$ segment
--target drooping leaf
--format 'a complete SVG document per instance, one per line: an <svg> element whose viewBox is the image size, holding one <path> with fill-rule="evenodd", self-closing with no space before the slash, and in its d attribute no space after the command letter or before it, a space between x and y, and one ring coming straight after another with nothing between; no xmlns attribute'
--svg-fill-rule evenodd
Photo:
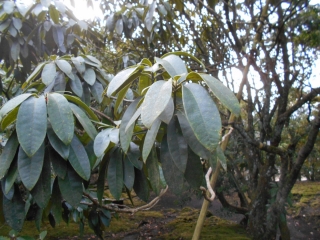
<svg viewBox="0 0 320 240"><path fill-rule="evenodd" d="M100 160L95 156L94 151L94 141L90 141L85 147L85 149L87 153L90 163L90 168L92 169L94 168L96 164L98 164Z"/></svg>
<svg viewBox="0 0 320 240"><path fill-rule="evenodd" d="M98 133L96 129L89 118L88 117L83 110L74 104L70 103L69 102L69 106L70 106L72 111L78 120L81 124L84 129L90 137L93 141Z"/></svg>
<svg viewBox="0 0 320 240"><path fill-rule="evenodd" d="M201 61L197 58L191 54L187 52L177 51L173 52L170 52L163 55L162 58L164 58L170 55L184 56L191 59L201 65L204 70L206 68L203 62Z"/></svg>
<svg viewBox="0 0 320 240"><path fill-rule="evenodd" d="M59 12L55 7L54 5L50 5L49 10L49 14L51 18L55 24L59 24Z"/></svg>
<svg viewBox="0 0 320 240"><path fill-rule="evenodd" d="M75 73L74 75L74 79L73 81L69 81L70 87L75 94L79 97L82 97L83 93L83 89L82 84L79 78Z"/></svg>
<svg viewBox="0 0 320 240"><path fill-rule="evenodd" d="M101 157L104 153L105 151L108 147L110 143L110 139L109 135L112 129L110 128L104 130L99 133L98 134L94 140L94 152L97 157Z"/></svg>
<svg viewBox="0 0 320 240"><path fill-rule="evenodd" d="M159 119L167 124L169 124L169 123L171 120L173 116L174 110L174 105L173 98L171 97L168 103L163 112L159 115Z"/></svg>
<svg viewBox="0 0 320 240"><path fill-rule="evenodd" d="M184 173L186 168L188 156L188 145L179 128L178 118L174 116L170 122L167 129L167 139L168 147L171 157L177 168L180 172Z"/></svg>
<svg viewBox="0 0 320 240"><path fill-rule="evenodd" d="M17 95L19 96L13 98L3 105L0 111L0 119L2 120L3 117L11 111L15 109L17 107L28 98L33 94L28 93L24 93L20 95Z"/></svg>
<svg viewBox="0 0 320 240"><path fill-rule="evenodd" d="M52 190L51 203L51 212L54 218L56 223L58 224L61 222L62 216L62 198L58 183L58 177L56 177L53 182Z"/></svg>
<svg viewBox="0 0 320 240"><path fill-rule="evenodd" d="M17 136L15 131L14 131L9 138L5 146L2 151L2 153L0 157L0 179L2 179L10 167L11 164L17 151L18 146L19 144Z"/></svg>
<svg viewBox="0 0 320 240"><path fill-rule="evenodd" d="M217 152L217 156L219 161L220 161L222 167L226 172L227 170L227 160L223 151L220 146L221 145L218 145L216 150Z"/></svg>
<svg viewBox="0 0 320 240"><path fill-rule="evenodd" d="M122 118L119 132L120 138L121 147L125 153L126 152L127 152L129 148L133 132L134 128L134 125L132 125L125 131L126 128L129 121L135 112L138 105L141 99L142 98L136 98L129 106L126 110Z"/></svg>
<svg viewBox="0 0 320 240"><path fill-rule="evenodd" d="M171 79L167 81L160 80L152 84L147 93L141 106L142 110L141 111L141 118L144 125L148 128L150 128L156 119L164 110L170 100L172 92L172 79Z"/></svg>
<svg viewBox="0 0 320 240"><path fill-rule="evenodd" d="M39 178L42 171L43 166L45 149L44 144L42 144L35 154L31 157L28 156L25 152L22 147L19 148L18 159L18 169L21 180L25 187L29 190L33 189Z"/></svg>
<svg viewBox="0 0 320 240"><path fill-rule="evenodd" d="M71 60L79 73L82 74L84 73L86 69L85 64L85 59L84 61L83 57L79 56L77 57L72 57Z"/></svg>
<svg viewBox="0 0 320 240"><path fill-rule="evenodd" d="M54 85L53 84L54 91L59 92L64 92L66 90L66 86L67 82L65 76L65 74L61 71L57 71L54 82L53 81ZM48 88L53 85L50 84L48 87Z"/></svg>
<svg viewBox="0 0 320 240"><path fill-rule="evenodd" d="M207 74L199 74L206 83L213 93L221 102L226 108L230 110L233 114L238 115L240 114L240 105L234 93L220 82L220 81L213 77Z"/></svg>
<svg viewBox="0 0 320 240"><path fill-rule="evenodd" d="M150 192L149 190L149 186L148 181L145 175L143 170L139 170L135 168L135 179L133 188L138 197L142 200L146 202L148 201Z"/></svg>
<svg viewBox="0 0 320 240"><path fill-rule="evenodd" d="M30 157L32 157L42 144L44 140L46 134L47 126L47 111L46 104L44 96L40 96L39 98L32 97L23 102L20 107L18 113L16 126L18 139L21 146L26 154Z"/></svg>
<svg viewBox="0 0 320 240"><path fill-rule="evenodd" d="M84 73L83 75L83 79L90 85L92 86L95 82L96 80L96 76L95 71L91 68L87 68Z"/></svg>
<svg viewBox="0 0 320 240"><path fill-rule="evenodd" d="M68 158L69 154L69 145L66 145L60 140L51 127L48 127L47 131L47 135L50 143L51 145L55 150L55 151L59 153L62 158L66 160Z"/></svg>
<svg viewBox="0 0 320 240"><path fill-rule="evenodd" d="M74 169L78 174L81 177L85 180L89 180L91 172L90 163L90 162L85 149L79 139L75 136L74 136L70 145L70 151L68 159L70 163Z"/></svg>
<svg viewBox="0 0 320 240"><path fill-rule="evenodd" d="M145 25L148 31L151 32L153 24L152 26L152 23L153 17L156 6L156 1L153 1L150 5L149 3L149 8L146 16L144 20Z"/></svg>
<svg viewBox="0 0 320 240"><path fill-rule="evenodd" d="M146 165L148 172L148 177L152 188L156 195L159 195L161 187L160 180L160 176L158 159L157 154L155 149L154 147L148 157L147 162L146 160Z"/></svg>
<svg viewBox="0 0 320 240"><path fill-rule="evenodd" d="M130 85L125 86L120 92L119 90L119 92L117 96L117 97L114 107L114 113L117 117L119 107L125 97L127 92L130 87Z"/></svg>
<svg viewBox="0 0 320 240"><path fill-rule="evenodd" d="M46 63L47 62L43 62L42 64L41 62L29 76L25 82L22 86L22 90L23 89L27 86L29 82L34 80L39 74L41 70L42 70Z"/></svg>
<svg viewBox="0 0 320 240"><path fill-rule="evenodd" d="M134 126L134 124L141 114L142 108L141 106L139 107L138 108L132 116L128 122L126 128L125 127L125 132L126 132Z"/></svg>
<svg viewBox="0 0 320 240"><path fill-rule="evenodd" d="M150 75L146 74L141 74L141 76L139 78L139 83L138 88L139 86L138 91L140 95L141 95L144 89L148 87L152 84L151 77Z"/></svg>
<svg viewBox="0 0 320 240"><path fill-rule="evenodd" d="M128 156L125 156L123 160L123 164L124 178L124 184L129 191L131 191L133 187L134 183L135 175L134 167L130 160L129 160Z"/></svg>
<svg viewBox="0 0 320 240"><path fill-rule="evenodd" d="M19 109L17 106L15 109L14 109L6 115L3 118L1 124L1 129L4 130L9 126L16 121Z"/></svg>
<svg viewBox="0 0 320 240"><path fill-rule="evenodd" d="M106 171L109 161L109 156L105 156L103 160L101 162L99 166L99 174L97 182L97 197L99 202L101 204L105 189Z"/></svg>
<svg viewBox="0 0 320 240"><path fill-rule="evenodd" d="M18 175L18 171L17 160L14 160L14 161L11 165L4 180L5 180L4 184L4 188L3 189L6 196L8 199L7 193L8 195L10 191L15 190L11 187L13 187ZM13 195L12 196L13 198Z"/></svg>
<svg viewBox="0 0 320 240"><path fill-rule="evenodd" d="M182 87L183 101L184 108L187 119L196 137L203 146L211 152L215 150L217 145L219 142L221 126L221 121L219 112L213 100L207 91L203 87L198 84L193 83L189 83Z"/></svg>
<svg viewBox="0 0 320 240"><path fill-rule="evenodd" d="M177 115L182 133L189 146L192 150L195 153L202 158L208 160L211 154L210 151L205 148L199 141L196 137L189 123L184 114L179 111L178 110Z"/></svg>
<svg viewBox="0 0 320 240"><path fill-rule="evenodd" d="M186 169L184 175L185 178L188 183L193 189L198 190L199 188L202 184L204 178L203 167L200 160L200 157L195 154L189 147L188 149L188 159Z"/></svg>
<svg viewBox="0 0 320 240"><path fill-rule="evenodd" d="M110 159L107 172L107 179L109 186L110 191L112 195L116 200L120 199L123 187L123 174L122 155L120 149L116 149L113 153L110 154Z"/></svg>
<svg viewBox="0 0 320 240"><path fill-rule="evenodd" d="M158 131L160 127L161 122L158 117L154 122L151 127L147 132L144 140L142 154L142 158L145 163L147 159L152 148L153 148L154 144Z"/></svg>
<svg viewBox="0 0 320 240"><path fill-rule="evenodd" d="M55 174L61 178L64 179L67 172L67 161L61 157L61 155L56 152L52 147L49 147L48 149L50 161L51 161L52 167Z"/></svg>
<svg viewBox="0 0 320 240"><path fill-rule="evenodd" d="M31 193L38 206L43 209L46 207L49 201L51 194L51 168L49 159L45 158L43 164L42 172L41 173L39 179L34 187L31 191Z"/></svg>
<svg viewBox="0 0 320 240"><path fill-rule="evenodd" d="M44 66L44 67L41 74L42 82L47 86L55 79L56 73L56 65L53 63L49 63Z"/></svg>
<svg viewBox="0 0 320 240"><path fill-rule="evenodd" d="M171 190L177 195L181 194L183 187L184 181L184 177L182 173L176 166L171 156L168 146L167 138L166 136L162 139L160 151L160 156L163 173L165 180Z"/></svg>
<svg viewBox="0 0 320 240"><path fill-rule="evenodd" d="M140 153L139 146L132 142L130 142L130 147L127 153L128 158L131 162L137 169L141 170L143 165L142 161L139 160L140 156Z"/></svg>
<svg viewBox="0 0 320 240"><path fill-rule="evenodd" d="M137 78L140 73L144 68L143 66L140 66L136 67L128 68L120 72L113 78L108 87L107 92L107 96L109 97L117 93L124 87L130 83Z"/></svg>
<svg viewBox="0 0 320 240"><path fill-rule="evenodd" d="M95 81L93 85L90 88L92 94L94 98L99 104L102 103L103 98L102 94L103 96L103 92L104 90L102 84L97 81Z"/></svg>
<svg viewBox="0 0 320 240"><path fill-rule="evenodd" d="M116 33L119 35L121 35L123 31L123 22L121 18L117 20L116 25Z"/></svg>
<svg viewBox="0 0 320 240"><path fill-rule="evenodd" d="M72 71L72 67L71 67L70 63L63 59L59 59L55 60L56 65L58 66L60 70L66 74L69 78L73 80L74 78Z"/></svg>
<svg viewBox="0 0 320 240"><path fill-rule="evenodd" d="M171 77L172 77L183 74L188 73L187 69L183 61L178 56L174 55L169 55L164 58L159 58L155 57L155 59L158 64L161 64Z"/></svg>
<svg viewBox="0 0 320 240"><path fill-rule="evenodd" d="M3 197L3 208L2 206L4 216L7 224L13 229L18 232L21 231L24 223L25 217L25 204L21 196L18 188L17 188L12 199L13 200L9 200L5 197Z"/></svg>
<svg viewBox="0 0 320 240"><path fill-rule="evenodd" d="M14 62L17 61L20 51L20 45L18 41L13 41L11 48L11 57Z"/></svg>
<svg viewBox="0 0 320 240"><path fill-rule="evenodd" d="M82 184L82 180L78 174L70 167L68 167L67 173L64 179L58 177L58 180L59 186L63 199L67 201L71 206L75 207L75 208L79 206L82 196L83 189Z"/></svg>
<svg viewBox="0 0 320 240"><path fill-rule="evenodd" d="M74 133L74 123L73 114L71 109L69 103L63 95L56 93L52 93L47 95L47 105L48 113L51 124L52 127L55 133L59 138L65 145L69 145L71 143Z"/></svg>

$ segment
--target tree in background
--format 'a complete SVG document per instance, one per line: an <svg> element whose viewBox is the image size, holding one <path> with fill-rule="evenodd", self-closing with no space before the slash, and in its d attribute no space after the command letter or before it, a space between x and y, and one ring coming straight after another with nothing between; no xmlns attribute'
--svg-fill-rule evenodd
<svg viewBox="0 0 320 240"><path fill-rule="evenodd" d="M54 133L51 137L49 127L41 132L44 138L34 137L38 147L23 147L27 159L32 156L44 139L50 143L44 152L54 149L53 153L69 161L59 161L64 167L53 165L56 174L61 180L55 180L53 189L61 191L64 199L75 204L84 195L80 190L81 181L88 180L91 170L99 167L98 202L90 197L90 193L84 193L90 200L89 221L98 234L98 224L108 220L109 213L101 208L103 180L107 174L110 189L114 197L118 197L124 184L129 191L132 186L140 198L147 199L148 180L153 190L159 193L162 185L156 166L158 154L153 146L145 146L156 141L161 147L160 160L166 182L178 194L189 174L201 177L188 184L199 187L203 175L188 171L189 157L197 155L208 161L208 165L215 170L211 182L215 186L221 164L225 168L221 173L231 176L242 203L241 207L230 204L224 197L224 192L216 192L223 205L246 216L248 220L248 229L254 239L274 239L279 226L282 239L290 239L286 221L285 205L290 191L299 176L302 167L313 148L319 131L320 121L317 96L320 92L320 88L313 88L309 82L312 72L312 65L318 54L319 16L319 7L310 5L308 1L206 1L175 1L114 1L102 1L101 6L106 16L104 30L95 27L97 22L88 23L76 20L70 11L57 1L52 5L45 0L29 9L14 5L10 0L2 4L1 21L1 57L6 78L3 85L3 92L8 99L19 94L19 100L2 108L2 130L16 120L18 141L10 137L4 150L9 152L10 160L5 161L2 183L6 196L2 199L16 199L14 207L22 208L22 201L11 191L17 172L14 162L23 158L15 155L20 138L19 125L22 130L22 112L29 112L26 102L41 102L41 111L45 111L44 101ZM71 109L58 110L68 112L69 129L75 129L76 135L68 131L60 136L49 116L58 107L48 106L50 102L72 102ZM218 148L219 141L217 122L209 120L211 114L218 115L212 97L226 106L218 105L224 127L231 126L235 129ZM76 164L81 158L72 155L72 149L82 146L88 153L88 157L96 155L83 170ZM309 108L305 131L295 131L292 126L298 113ZM242 107L240 117L236 118L236 102L233 96L214 78L219 77L232 90L236 93ZM63 193L69 186L68 182L78 182L76 199L66 199ZM213 95L200 104L194 96L205 94L203 89L209 89ZM167 106L147 104L151 93ZM28 94L47 92L48 99L40 100ZM52 138L56 135L65 144L55 149ZM176 176L165 169L174 166L183 171ZM105 130L97 132L86 114ZM236 82L234 69L242 72L242 80ZM69 91L75 95L49 94L52 90L60 92ZM192 54L177 53L180 59L169 53L173 51L187 51ZM189 107L199 110L194 118L190 116ZM164 135L170 127L176 130L174 136ZM200 59L210 75L200 74L202 67ZM199 221L194 239L198 238L201 225ZM195 130L201 121L206 130ZM110 83L110 71L118 73ZM185 82L195 82L204 84L200 91L199 84L185 84ZM117 120L122 120L119 130L109 126L119 126ZM155 58L155 65L144 58ZM78 119L71 125L72 114ZM275 175L279 175L280 181L275 184ZM120 68L134 65L119 73ZM69 146L69 155L61 150L67 151L64 145ZM160 113L166 116L157 122ZM95 109L86 108L92 102ZM70 181L80 176L84 180ZM223 149L228 160L226 167ZM99 56L101 62L90 55ZM41 119L43 128L47 120ZM120 131L120 141L115 137ZM172 148L180 150L179 156ZM21 181L26 185L31 179ZM91 111L98 111L99 118ZM134 172L135 178L127 179ZM39 66L31 73L34 65ZM74 95L81 97L81 102ZM122 156L123 161L116 161ZM44 10L41 4L49 9ZM181 58L187 65L182 64Z"/></svg>

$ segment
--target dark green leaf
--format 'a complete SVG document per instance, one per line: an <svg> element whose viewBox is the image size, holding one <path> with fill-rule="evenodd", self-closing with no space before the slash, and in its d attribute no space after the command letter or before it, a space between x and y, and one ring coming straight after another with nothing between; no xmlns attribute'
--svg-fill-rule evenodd
<svg viewBox="0 0 320 240"><path fill-rule="evenodd" d="M135 168L135 179L133 188L138 197L142 200L146 202L148 201L149 197L149 186L148 181L143 171L144 170L139 170Z"/></svg>
<svg viewBox="0 0 320 240"><path fill-rule="evenodd" d="M54 173L61 178L64 179L66 175L67 171L67 161L64 160L53 148L49 147L49 156L53 169Z"/></svg>
<svg viewBox="0 0 320 240"><path fill-rule="evenodd" d="M79 78L75 73L74 75L74 79L73 81L69 81L70 87L75 94L79 97L82 97L83 93L83 89L82 84Z"/></svg>
<svg viewBox="0 0 320 240"><path fill-rule="evenodd" d="M180 130L178 120L176 116L174 116L170 122L167 129L167 141L169 150L171 157L171 158L180 172L184 173L186 168L188 156L188 147L187 143Z"/></svg>
<svg viewBox="0 0 320 240"><path fill-rule="evenodd" d="M123 23L122 19L118 19L116 23L116 33L119 35L121 35L123 31Z"/></svg>
<svg viewBox="0 0 320 240"><path fill-rule="evenodd" d="M5 178L3 192L4 190L4 194L8 195L10 191L13 190L12 186L14 185L16 178L17 180L18 172L17 161L15 160L13 164L12 163ZM9 197L7 196L6 196L7 198Z"/></svg>
<svg viewBox="0 0 320 240"><path fill-rule="evenodd" d="M99 174L97 182L97 197L100 204L101 204L105 189L104 190L105 186L106 174L107 168L109 161L109 156L105 156L101 163L100 162L99 169Z"/></svg>
<svg viewBox="0 0 320 240"><path fill-rule="evenodd" d="M203 167L201 163L200 157L195 154L189 147L188 149L188 159L186 169L184 175L185 178L188 183L193 189L198 190L202 184L204 177L203 171Z"/></svg>
<svg viewBox="0 0 320 240"><path fill-rule="evenodd" d="M47 86L55 79L56 73L56 65L53 63L49 63L44 66L44 67L41 74L42 82Z"/></svg>
<svg viewBox="0 0 320 240"><path fill-rule="evenodd" d="M161 186L160 183L160 178L159 165L156 150L157 149L153 148L150 155L149 154L148 158L146 162L146 166L148 171L148 177L152 188L156 195L159 195Z"/></svg>
<svg viewBox="0 0 320 240"><path fill-rule="evenodd" d="M129 159L127 155L125 158L124 156L123 163L124 179L124 183L127 189L130 191L132 190L134 183L135 176L134 167L130 160Z"/></svg>
<svg viewBox="0 0 320 240"><path fill-rule="evenodd" d="M211 152L215 150L219 142L220 137L221 125L221 121L219 112L213 100L207 91L203 87L198 84L193 83L189 83L182 87L183 99L183 103L186 116L194 133L196 137L203 146Z"/></svg>
<svg viewBox="0 0 320 240"><path fill-rule="evenodd" d="M120 199L122 193L123 185L123 172L122 159L122 155L120 149L116 149L110 156L110 161L108 167L107 177L109 188L111 193L115 199Z"/></svg>
<svg viewBox="0 0 320 240"><path fill-rule="evenodd" d="M20 95L17 95L19 96L13 98L3 105L0 111L0 119L1 119L7 114L11 111L13 110L28 98L33 94L28 93L24 93Z"/></svg>
<svg viewBox="0 0 320 240"><path fill-rule="evenodd" d="M216 150L217 152L217 156L219 161L220 161L222 167L226 172L227 170L227 160L223 151L220 146L221 145L218 145Z"/></svg>
<svg viewBox="0 0 320 240"><path fill-rule="evenodd" d="M150 128L158 116L163 112L167 105L170 100L172 92L172 79L171 79L167 81L160 80L152 84L147 93L141 106L142 110L141 111L141 119L144 125L148 128Z"/></svg>
<svg viewBox="0 0 320 240"><path fill-rule="evenodd" d="M209 159L211 154L209 150L208 150L199 142L194 133L189 123L184 114L179 111L178 111L177 115L179 120L180 127L182 131L182 133L192 151L202 158L207 160Z"/></svg>
<svg viewBox="0 0 320 240"><path fill-rule="evenodd" d="M39 179L34 187L31 192L32 195L38 206L43 209L46 207L49 201L51 194L51 169L50 162L48 158L47 157L44 161L42 171Z"/></svg>
<svg viewBox="0 0 320 240"><path fill-rule="evenodd" d="M33 156L43 143L46 134L47 126L47 113L46 104L44 96L41 96L38 98L33 97L28 99L22 103L19 109L16 126L19 142L21 146L25 152L29 157Z"/></svg>
<svg viewBox="0 0 320 240"><path fill-rule="evenodd" d="M66 88L66 84L67 82L65 76L65 74L61 71L57 71L54 82L54 91L60 92L64 92Z"/></svg>
<svg viewBox="0 0 320 240"><path fill-rule="evenodd" d="M139 160L140 156L140 153L139 146L132 142L130 142L130 147L128 152L127 153L128 158L131 162L137 169L141 170L143 165L143 162Z"/></svg>
<svg viewBox="0 0 320 240"><path fill-rule="evenodd" d="M99 104L102 103L103 97L102 95L104 90L102 84L97 81L95 81L93 85L90 88L92 94L94 98Z"/></svg>
<svg viewBox="0 0 320 240"><path fill-rule="evenodd" d="M59 187L63 198L72 206L75 207L79 206L82 196L83 187L82 186L82 181L78 174L71 168L68 167L67 173L64 179L60 178L58 178Z"/></svg>
<svg viewBox="0 0 320 240"><path fill-rule="evenodd" d="M18 188L17 189L16 187L14 196L11 201L9 200L5 197L3 197L3 208L2 206L4 216L7 224L13 229L18 232L21 231L24 223L25 215L25 205Z"/></svg>
<svg viewBox="0 0 320 240"><path fill-rule="evenodd" d="M30 81L33 81L39 74L45 65L47 63L45 62L42 63L41 62L29 76L25 82L22 86L22 89L24 89ZM21 96L20 94L19 98Z"/></svg>
<svg viewBox="0 0 320 240"><path fill-rule="evenodd" d="M58 177L56 177L53 183L51 201L51 212L54 218L56 223L58 224L61 222L62 216L62 198L59 187L58 182Z"/></svg>
<svg viewBox="0 0 320 240"><path fill-rule="evenodd" d="M94 140L94 152L97 157L101 157L104 153L105 151L108 147L110 143L110 139L109 135L112 129L110 128L109 128L102 131L98 134Z"/></svg>
<svg viewBox="0 0 320 240"><path fill-rule="evenodd" d="M79 139L75 136L74 136L70 145L70 151L68 159L74 169L78 174L81 177L85 180L89 180L91 172L90 163L90 162L85 149Z"/></svg>
<svg viewBox="0 0 320 240"><path fill-rule="evenodd" d="M75 105L76 104L69 103L71 109L76 117L92 140L94 140L98 133L91 121L82 109Z"/></svg>
<svg viewBox="0 0 320 240"><path fill-rule="evenodd" d="M150 5L149 3L149 8L146 16L144 20L145 25L148 31L151 32L153 24L152 23L154 12L156 7L156 3L154 0Z"/></svg>
<svg viewBox="0 0 320 240"><path fill-rule="evenodd" d="M63 95L56 93L52 93L47 95L47 105L49 118L53 129L56 134L59 138L65 145L69 145L71 143L74 133L74 121L72 112L69 103Z"/></svg>
<svg viewBox="0 0 320 240"><path fill-rule="evenodd" d="M33 189L39 178L42 171L43 164L44 160L44 155L45 149L44 144L42 144L36 153L31 157L29 157L21 147L19 148L18 159L18 168L19 174L23 183L25 187L29 190Z"/></svg>
<svg viewBox="0 0 320 240"><path fill-rule="evenodd" d="M65 159L67 159L69 155L69 146L65 145L57 136L54 132L52 128L50 127L48 127L47 130L47 135L51 145L60 155L62 157Z"/></svg>
<svg viewBox="0 0 320 240"><path fill-rule="evenodd" d="M142 153L142 158L144 162L146 161L152 148L153 148L156 138L161 122L158 117L153 123L150 129L147 132L144 141Z"/></svg>
<svg viewBox="0 0 320 240"><path fill-rule="evenodd" d="M14 41L12 44L11 49L11 57L14 62L17 61L20 51L20 45L18 41Z"/></svg>
<svg viewBox="0 0 320 240"><path fill-rule="evenodd" d="M234 93L220 82L220 81L213 77L207 74L199 74L206 83L211 90L214 95L219 99L224 106L230 110L233 114L238 115L240 114L240 105Z"/></svg>
<svg viewBox="0 0 320 240"><path fill-rule="evenodd" d="M4 130L9 126L16 121L19 109L17 106L15 109L14 109L5 116L3 118L1 124L1 129Z"/></svg>
<svg viewBox="0 0 320 240"><path fill-rule="evenodd" d="M17 136L15 131L14 131L9 138L4 148L3 147L2 153L0 157L0 179L2 179L6 173L8 169L9 169L12 162L17 151L18 146L19 144Z"/></svg>
<svg viewBox="0 0 320 240"><path fill-rule="evenodd" d="M86 69L83 75L83 79L90 85L92 86L95 82L96 80L96 76L95 71L91 68L87 68L89 69Z"/></svg>

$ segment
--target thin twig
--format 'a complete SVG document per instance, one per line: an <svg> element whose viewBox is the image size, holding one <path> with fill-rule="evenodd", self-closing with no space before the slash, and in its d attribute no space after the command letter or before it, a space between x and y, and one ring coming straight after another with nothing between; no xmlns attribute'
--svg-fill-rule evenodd
<svg viewBox="0 0 320 240"><path fill-rule="evenodd" d="M117 124L113 121L114 120L110 118L110 117L103 113L92 107L89 108L99 115L107 119L115 126L117 126Z"/></svg>
<svg viewBox="0 0 320 240"><path fill-rule="evenodd" d="M210 176L212 172L212 168L210 166L205 176L207 188L211 196L210 199L207 195L207 191L206 193L207 190L203 187L201 185L200 189L202 192L204 197L207 201L212 202L214 199L216 195L213 190L210 183Z"/></svg>

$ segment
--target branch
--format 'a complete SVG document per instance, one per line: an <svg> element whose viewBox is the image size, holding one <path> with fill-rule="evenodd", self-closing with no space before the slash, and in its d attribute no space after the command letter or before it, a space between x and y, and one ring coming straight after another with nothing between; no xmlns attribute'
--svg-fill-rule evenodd
<svg viewBox="0 0 320 240"><path fill-rule="evenodd" d="M101 205L98 201L98 200L92 197L89 193L83 192L83 195L89 199L92 203L82 202L81 203L81 204L90 205L95 205L101 208L103 208L112 211L125 213L129 213L133 214L139 211L145 211L150 209L156 205L159 201L161 197L165 194L168 189L168 186L166 186L166 188L161 190L159 196L158 196L151 201L149 203L139 207L133 208L130 207L125 205L115 204Z"/></svg>
<svg viewBox="0 0 320 240"><path fill-rule="evenodd" d="M115 126L117 126L117 124L113 121L114 120L110 118L110 117L103 113L92 107L90 107L90 109L99 115L107 119Z"/></svg>
<svg viewBox="0 0 320 240"><path fill-rule="evenodd" d="M215 196L215 194L211 186L210 181L210 176L212 172L212 168L210 166L205 176L207 188L211 195L210 199L207 194L207 190L203 187L201 185L200 190L201 190L204 197L207 201L212 202L214 200Z"/></svg>

